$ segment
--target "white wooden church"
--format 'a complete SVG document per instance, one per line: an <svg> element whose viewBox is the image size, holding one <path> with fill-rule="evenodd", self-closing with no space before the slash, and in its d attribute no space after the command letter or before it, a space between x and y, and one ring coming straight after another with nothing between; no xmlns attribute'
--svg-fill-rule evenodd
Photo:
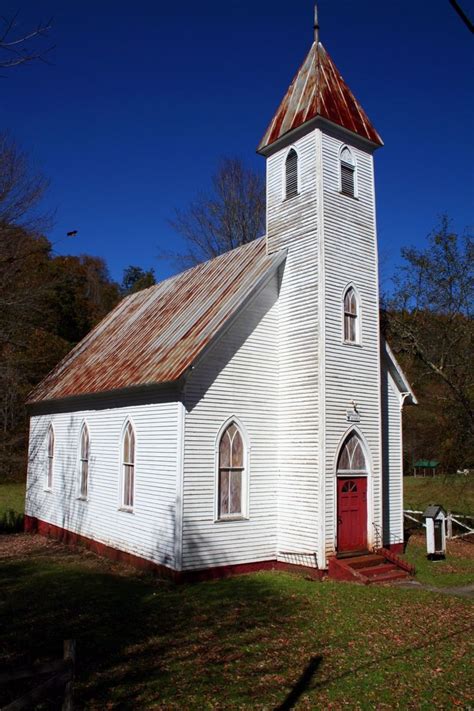
<svg viewBox="0 0 474 711"><path fill-rule="evenodd" d="M103 553L167 572L176 579L293 565L325 570L332 557L372 550L376 545L400 549L403 540L402 443L402 405L417 401L380 332L373 155L383 142L320 42L316 38L257 149L267 162L267 235L125 299L36 387L30 397L31 417L26 512L26 529L84 543Z"/></svg>

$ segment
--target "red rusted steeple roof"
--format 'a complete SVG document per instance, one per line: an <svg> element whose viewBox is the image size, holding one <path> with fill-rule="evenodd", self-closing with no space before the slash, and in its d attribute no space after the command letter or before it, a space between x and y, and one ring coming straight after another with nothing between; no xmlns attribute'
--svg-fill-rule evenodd
<svg viewBox="0 0 474 711"><path fill-rule="evenodd" d="M343 79L332 60L320 42L315 40L303 64L296 75L258 147L258 152L265 152L266 148L289 132L301 126L310 120L318 116L346 129L378 145L383 145L383 141L371 123L366 114Z"/></svg>

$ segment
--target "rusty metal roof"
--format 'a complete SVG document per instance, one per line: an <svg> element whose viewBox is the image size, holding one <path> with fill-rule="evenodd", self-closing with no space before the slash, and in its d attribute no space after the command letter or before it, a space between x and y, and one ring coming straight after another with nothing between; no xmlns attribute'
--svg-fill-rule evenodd
<svg viewBox="0 0 474 711"><path fill-rule="evenodd" d="M296 75L258 147L258 152L263 152L269 146L290 131L295 129L317 116L321 117L379 145L383 145L383 141L371 123L366 114L343 79L332 60L320 42L314 42L303 64Z"/></svg>
<svg viewBox="0 0 474 711"><path fill-rule="evenodd" d="M30 394L29 404L132 387L174 382L180 378L249 296L284 259L285 251L268 256L263 237L128 297L118 304L50 373Z"/></svg>

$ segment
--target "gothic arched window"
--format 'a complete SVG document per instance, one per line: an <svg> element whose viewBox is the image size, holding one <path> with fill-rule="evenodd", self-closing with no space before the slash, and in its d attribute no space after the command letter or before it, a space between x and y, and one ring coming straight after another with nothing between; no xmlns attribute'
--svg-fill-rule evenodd
<svg viewBox="0 0 474 711"><path fill-rule="evenodd" d="M368 474L368 470L365 456L360 439L355 433L351 433L346 440L344 445L340 453L337 466L337 474L340 475Z"/></svg>
<svg viewBox="0 0 474 711"><path fill-rule="evenodd" d="M86 499L88 494L89 472L89 457L90 441L88 428L86 423L84 423L81 430L80 441L80 470L79 493L79 498Z"/></svg>
<svg viewBox="0 0 474 711"><path fill-rule="evenodd" d="M295 150L291 149L288 153L286 158L285 167L286 187L285 194L287 199L296 196L298 193L298 156Z"/></svg>
<svg viewBox="0 0 474 711"><path fill-rule="evenodd" d="M225 430L220 438L218 454L219 461L218 478L218 518L242 517L244 513L244 495L245 459L244 442L240 431L235 422L232 422Z"/></svg>
<svg viewBox="0 0 474 711"><path fill-rule="evenodd" d="M122 506L124 509L133 510L134 500L135 472L135 434L131 422L128 422L123 434L122 451Z"/></svg>
<svg viewBox="0 0 474 711"><path fill-rule="evenodd" d="M344 298L344 341L352 343L356 343L359 341L360 325L359 321L360 317L358 300L354 288L350 287L345 293Z"/></svg>
<svg viewBox="0 0 474 711"><path fill-rule="evenodd" d="M55 452L55 436L54 429L52 424L50 424L48 429L47 440L47 462L46 485L47 490L51 490L53 485L54 454Z"/></svg>
<svg viewBox="0 0 474 711"><path fill-rule="evenodd" d="M346 145L341 151L340 156L340 189L342 194L354 197L355 195L355 162L351 152Z"/></svg>

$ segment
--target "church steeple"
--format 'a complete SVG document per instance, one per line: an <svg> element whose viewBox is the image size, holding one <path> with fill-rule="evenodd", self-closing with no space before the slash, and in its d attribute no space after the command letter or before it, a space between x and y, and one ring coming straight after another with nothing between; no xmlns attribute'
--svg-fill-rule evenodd
<svg viewBox="0 0 474 711"><path fill-rule="evenodd" d="M339 72L334 63L319 40L319 28L317 11L315 7L314 41L303 64L297 73L258 147L257 151L265 155L269 147L289 132L318 117L344 128L379 146L384 143L361 106Z"/></svg>

